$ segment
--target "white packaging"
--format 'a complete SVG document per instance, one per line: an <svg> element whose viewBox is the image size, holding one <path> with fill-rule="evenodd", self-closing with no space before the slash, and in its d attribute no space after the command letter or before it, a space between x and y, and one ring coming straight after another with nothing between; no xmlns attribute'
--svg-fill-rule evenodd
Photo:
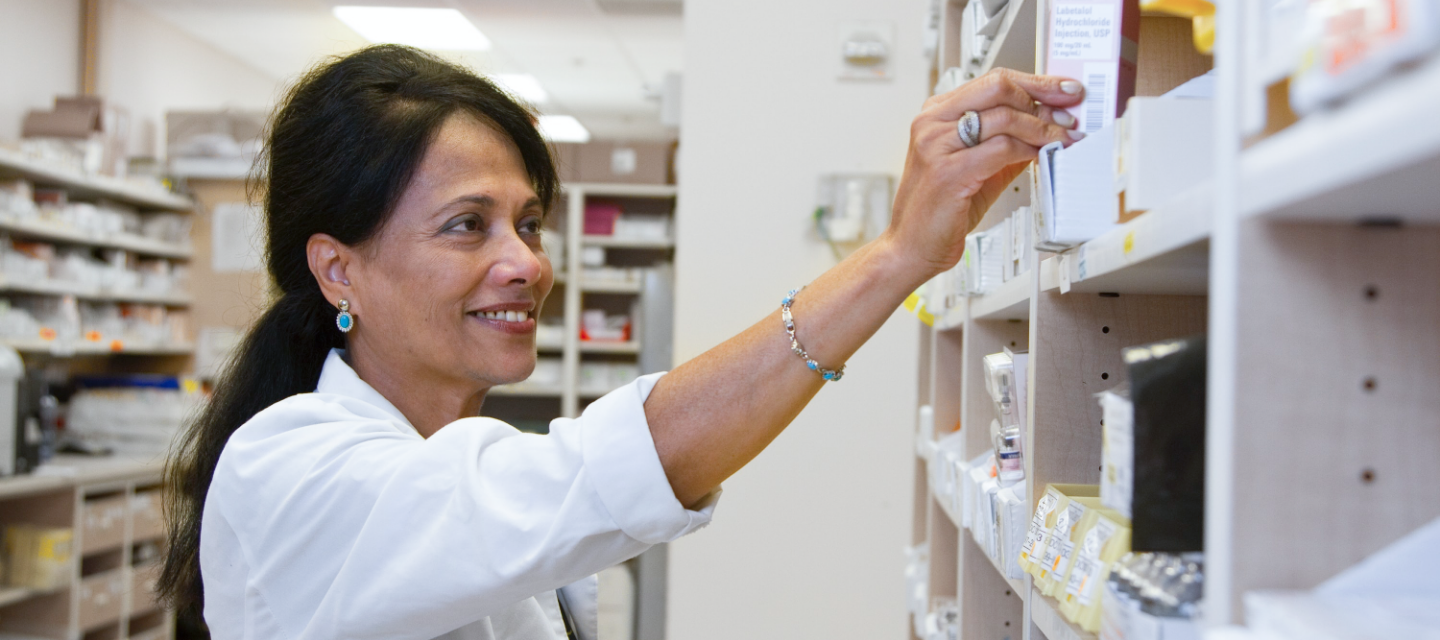
<svg viewBox="0 0 1440 640"><path fill-rule="evenodd" d="M1106 126L1066 149L1058 142L1042 147L1038 161L1039 170L1036 249L1047 251L1062 251L1090 240L1118 226L1118 197L1114 191L1114 127Z"/></svg>
<svg viewBox="0 0 1440 640"><path fill-rule="evenodd" d="M1102 412L1102 470L1100 484L1101 501L1104 506L1114 510L1127 519L1132 517L1132 508L1134 465L1133 405L1130 399L1116 390L1110 390L1098 394Z"/></svg>
<svg viewBox="0 0 1440 640"><path fill-rule="evenodd" d="M1313 0L1306 5L1304 24L1298 43L1302 51L1299 57L1300 65L1293 75L1290 84L1290 103L1297 113L1306 114L1339 100L1390 73L1393 68L1419 58L1440 47L1440 5L1433 0Z"/></svg>
<svg viewBox="0 0 1440 640"><path fill-rule="evenodd" d="M1024 573L1019 564L1019 553L1025 542L1028 520L1027 516L1026 489L1024 482L998 490L997 499L999 515L1000 563L1008 579L1023 579Z"/></svg>
<svg viewBox="0 0 1440 640"><path fill-rule="evenodd" d="M1147 211L1163 205L1213 174L1212 102L1208 100L1159 97L1131 97L1125 114L1117 123L1115 159L1115 187L1117 193L1123 194L1123 205L1127 212Z"/></svg>

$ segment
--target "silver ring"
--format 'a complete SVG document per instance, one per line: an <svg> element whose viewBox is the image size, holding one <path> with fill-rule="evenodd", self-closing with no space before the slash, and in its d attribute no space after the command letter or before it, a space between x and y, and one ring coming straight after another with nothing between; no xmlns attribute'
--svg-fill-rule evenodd
<svg viewBox="0 0 1440 640"><path fill-rule="evenodd" d="M972 148L981 144L981 123L979 114L975 111L966 111L957 122L957 132L962 143L968 148Z"/></svg>

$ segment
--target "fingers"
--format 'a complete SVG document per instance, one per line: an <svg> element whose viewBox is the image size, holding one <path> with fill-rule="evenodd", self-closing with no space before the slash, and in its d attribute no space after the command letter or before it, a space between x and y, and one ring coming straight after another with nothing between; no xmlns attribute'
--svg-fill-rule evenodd
<svg viewBox="0 0 1440 640"><path fill-rule="evenodd" d="M971 149L965 154L957 154L954 158L960 161L964 173L979 178L972 183L977 191L988 178L1014 165L1026 163L1034 160L1038 153L1038 147L1027 143L1008 135L997 135ZM976 193L964 193L967 198Z"/></svg>
<svg viewBox="0 0 1440 640"><path fill-rule="evenodd" d="M1083 133L1071 130L1050 120L1056 118L1068 118L1068 122L1073 126L1074 118L1062 110L1047 110L1048 119L1002 106L988 109L979 113L981 126L980 137L982 143L994 137L1009 136L1033 147L1041 147L1053 142L1061 142L1068 145L1084 137Z"/></svg>
<svg viewBox="0 0 1440 640"><path fill-rule="evenodd" d="M1035 103L1055 107L1064 107L1077 104L1083 99L1083 85L1073 80L1055 76L1041 76L999 68L965 84L953 91L936 97L931 105L935 116L941 119L955 120L966 111L981 111L998 106L1007 106L1017 110L1032 113L1036 111Z"/></svg>

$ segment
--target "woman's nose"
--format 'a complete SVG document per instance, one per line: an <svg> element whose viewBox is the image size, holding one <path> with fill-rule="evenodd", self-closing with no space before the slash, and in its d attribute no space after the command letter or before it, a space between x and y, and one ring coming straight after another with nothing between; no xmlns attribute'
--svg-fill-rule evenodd
<svg viewBox="0 0 1440 640"><path fill-rule="evenodd" d="M527 286L540 281L543 269L542 259L530 245L515 232L504 235L501 243L499 259L491 267L490 274L501 286L515 284Z"/></svg>

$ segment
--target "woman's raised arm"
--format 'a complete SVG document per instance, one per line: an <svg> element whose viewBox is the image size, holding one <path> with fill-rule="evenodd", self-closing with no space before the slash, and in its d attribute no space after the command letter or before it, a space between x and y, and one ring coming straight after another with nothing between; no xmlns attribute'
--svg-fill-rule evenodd
<svg viewBox="0 0 1440 640"><path fill-rule="evenodd" d="M1038 148L1053 141L1070 142L1084 136L1070 130L1075 120L1062 110L1081 101L1081 85L1073 80L997 70L929 101L912 125L906 164L887 231L808 285L792 304L796 338L821 367L838 369L887 319L910 293L960 259L966 234L972 230L1001 191L1035 158ZM662 464L677 498L687 507L693 505L756 456L796 417L825 381L791 350L778 307L784 291L776 291L777 310L740 334L679 367L660 380L645 403L646 416ZM980 114L980 144L968 149L957 132L957 121L969 110Z"/></svg>

